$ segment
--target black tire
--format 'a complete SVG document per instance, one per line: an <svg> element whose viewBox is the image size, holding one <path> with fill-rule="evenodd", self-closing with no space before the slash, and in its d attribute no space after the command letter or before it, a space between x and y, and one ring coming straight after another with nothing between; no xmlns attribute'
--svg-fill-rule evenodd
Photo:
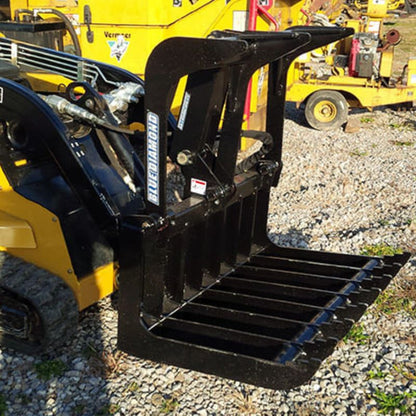
<svg viewBox="0 0 416 416"><path fill-rule="evenodd" d="M329 90L321 90L314 93L307 99L305 109L305 117L309 125L315 129L323 131L336 129L342 126L347 121L348 111L348 104L344 96L340 92Z"/></svg>
<svg viewBox="0 0 416 416"><path fill-rule="evenodd" d="M27 354L36 354L49 352L59 347L76 334L78 322L78 306L74 294L67 284L60 278L44 270L4 252L0 252L0 346L6 346ZM20 334L10 333L10 324L3 327L7 320L11 321L20 314L27 323L27 329Z"/></svg>

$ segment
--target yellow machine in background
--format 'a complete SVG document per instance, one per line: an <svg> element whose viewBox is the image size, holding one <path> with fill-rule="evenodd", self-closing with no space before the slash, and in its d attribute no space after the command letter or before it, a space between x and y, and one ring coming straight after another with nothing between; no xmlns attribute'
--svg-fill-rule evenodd
<svg viewBox="0 0 416 416"><path fill-rule="evenodd" d="M387 10L389 11L393 11L399 9L405 9L405 7L408 12L414 5L413 2L409 0L388 0L387 3ZM351 7L353 7L361 12L362 12L366 11L368 6L368 1L354 0L349 2L348 2Z"/></svg>
<svg viewBox="0 0 416 416"><path fill-rule="evenodd" d="M359 19L347 19L343 24L356 30L353 37L328 45L324 48L307 53L297 59L288 74L287 101L295 102L299 106L305 103L305 116L309 124L313 127L320 130L328 130L340 127L347 119L348 107L372 108L376 106L389 105L403 103L413 103L416 99L416 58L410 58L399 77L395 80L393 76L394 48L401 40L400 34L395 28L384 33L383 21L386 17L387 3L381 3L374 1L369 1L367 14Z"/></svg>
<svg viewBox="0 0 416 416"><path fill-rule="evenodd" d="M154 47L163 40L175 36L191 36L206 37L214 30L232 29L237 30L246 30L248 20L248 0L199 0L195 1L183 0L158 0L156 8L154 0L147 0L122 2L115 0L107 0L104 7L102 2L82 0L76 2L72 0L10 0L10 16L13 21L22 23L39 19L50 21L59 18L56 11L65 15L73 27L77 35L82 56L119 66L143 77L147 59ZM271 26L270 22L260 17L257 21L257 30L268 30ZM67 46L72 43L74 39L66 39Z"/></svg>
<svg viewBox="0 0 416 416"><path fill-rule="evenodd" d="M107 0L104 7L100 1L48 0L11 0L9 9L2 12L9 18L10 22L0 22L0 32L11 38L65 51L120 67L143 77L148 56L157 44L165 39L176 36L185 36L206 37L215 30L231 29L241 31L248 29L267 31L282 30L292 25L302 24L303 16L301 12L303 3L298 0L285 0L277 6L272 0L158 0L156 7L154 0L130 1L122 3L116 0ZM257 85L258 73L250 89L250 108L246 112L246 120L249 116L249 112L255 113L258 107L257 98ZM172 109L173 114L178 114L182 99L180 87ZM48 25L52 26L50 31L43 29ZM56 29L57 21L63 25ZM38 31L37 26L44 27ZM180 85L184 86L185 80Z"/></svg>
<svg viewBox="0 0 416 416"><path fill-rule="evenodd" d="M10 21L0 22L0 33L4 33L7 37L65 51L120 67L143 77L148 56L157 44L165 39L176 36L185 36L206 37L214 31L228 29L240 31L247 30L275 31L282 30L294 25L306 24L307 18L302 0L284 0L278 3L271 0L158 0L156 7L154 0L148 0L125 2L110 0L105 3L105 8L100 1L48 0L11 0L9 9L3 11ZM261 128L264 121L264 106L257 99L268 70L255 74L249 88L247 108L245 112L245 121L251 119L250 128ZM173 103L172 112L176 115L180 112L183 88L185 82L184 78ZM248 141L242 138L242 148L246 149Z"/></svg>
<svg viewBox="0 0 416 416"><path fill-rule="evenodd" d="M357 33L353 39L344 40L320 50L303 55L295 62L288 74L287 100L306 105L305 114L310 125L319 129L337 128L347 120L348 107L371 107L413 101L416 87L415 60L410 60L401 78L394 83L392 77L392 64L394 57L394 45L401 38L396 30L383 34L383 20L387 15L390 3L371 0L367 4L366 13L361 15L348 4L338 0L327 2L316 0L286 0L279 2L268 0L167 0L159 0L156 8L153 1L127 2L107 1L104 8L98 1L48 0L10 0L10 9L2 12L9 16L10 22L0 22L0 29L6 36L57 49L64 49L86 57L121 67L143 77L147 58L155 46L163 40L175 36L190 36L207 37L212 31L225 29L244 30L282 30L299 24L324 26L338 24L354 28ZM267 74L267 70L256 74L249 92L246 119L251 118L251 127L261 126L263 122L261 88ZM176 115L179 111L182 99L179 93L172 110ZM38 30L37 26L51 26L50 30Z"/></svg>

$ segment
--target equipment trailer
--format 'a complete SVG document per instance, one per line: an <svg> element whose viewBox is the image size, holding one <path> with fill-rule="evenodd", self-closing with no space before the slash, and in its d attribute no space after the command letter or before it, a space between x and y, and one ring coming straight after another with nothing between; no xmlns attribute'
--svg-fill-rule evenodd
<svg viewBox="0 0 416 416"><path fill-rule="evenodd" d="M381 258L319 252L275 246L267 236L267 218L270 188L277 185L282 167L281 157L286 77L290 63L300 54L351 34L351 30L338 28L298 27L278 33L215 31L209 39L173 38L160 43L147 62L145 92L138 77L117 68L54 51L0 39L1 71L10 80L0 79L2 134L0 140L1 170L0 243L5 249L0 284L0 319L3 344L31 352L54 348L76 331L76 312L112 292L119 285L119 349L138 356L275 389L288 389L306 382L349 329L408 259L408 254ZM246 89L253 72L265 65L269 65L266 132L244 132L264 144L258 152L237 164ZM168 178L166 164L168 158L179 166L186 183L178 201L169 205L167 197ZM168 114L179 79L187 74L187 84L178 120ZM141 158L144 133L128 131L123 125L146 122L145 158ZM41 97L21 84L31 85Z"/></svg>

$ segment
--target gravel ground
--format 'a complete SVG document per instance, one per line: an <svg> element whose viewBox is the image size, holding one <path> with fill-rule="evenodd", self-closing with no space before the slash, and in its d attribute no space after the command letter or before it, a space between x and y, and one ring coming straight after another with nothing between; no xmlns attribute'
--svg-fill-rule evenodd
<svg viewBox="0 0 416 416"><path fill-rule="evenodd" d="M385 403L394 396L402 399L402 410L394 414L416 415L416 343L415 316L402 311L389 314L380 312L380 308L373 305L361 320L359 337L340 342L333 355L326 360L318 372L308 384L288 392L269 390L135 358L116 351L117 314L109 298L82 313L78 335L55 355L46 357L27 357L7 349L0 350L0 416L6 407L5 415L39 416L44 415L155 415L173 413L180 415L234 415L241 414L310 416L315 415L378 415L382 406L376 402L376 392L385 393ZM360 131L348 134L341 130L324 133L307 128L300 113L290 107L285 129L284 168L279 187L273 191L269 220L271 238L279 244L353 253L359 253L365 245L385 244L416 252L416 113L387 110L370 113L361 112L352 115L361 126ZM402 305L408 310L415 309L416 277L416 259L414 255L391 285L399 293L413 296L413 303ZM47 370L55 370L55 375L48 377Z"/></svg>

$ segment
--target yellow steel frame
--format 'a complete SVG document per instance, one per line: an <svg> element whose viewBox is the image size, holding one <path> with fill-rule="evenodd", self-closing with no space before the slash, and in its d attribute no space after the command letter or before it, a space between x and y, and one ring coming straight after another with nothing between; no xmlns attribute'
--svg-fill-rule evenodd
<svg viewBox="0 0 416 416"><path fill-rule="evenodd" d="M10 185L2 169L0 167L0 249L5 250L11 254L61 277L72 289L78 302L79 308L83 309L114 291L115 277L115 266L111 263L96 270L91 274L80 279L75 275L60 224L58 218L52 213L38 204L26 199L14 191Z"/></svg>

